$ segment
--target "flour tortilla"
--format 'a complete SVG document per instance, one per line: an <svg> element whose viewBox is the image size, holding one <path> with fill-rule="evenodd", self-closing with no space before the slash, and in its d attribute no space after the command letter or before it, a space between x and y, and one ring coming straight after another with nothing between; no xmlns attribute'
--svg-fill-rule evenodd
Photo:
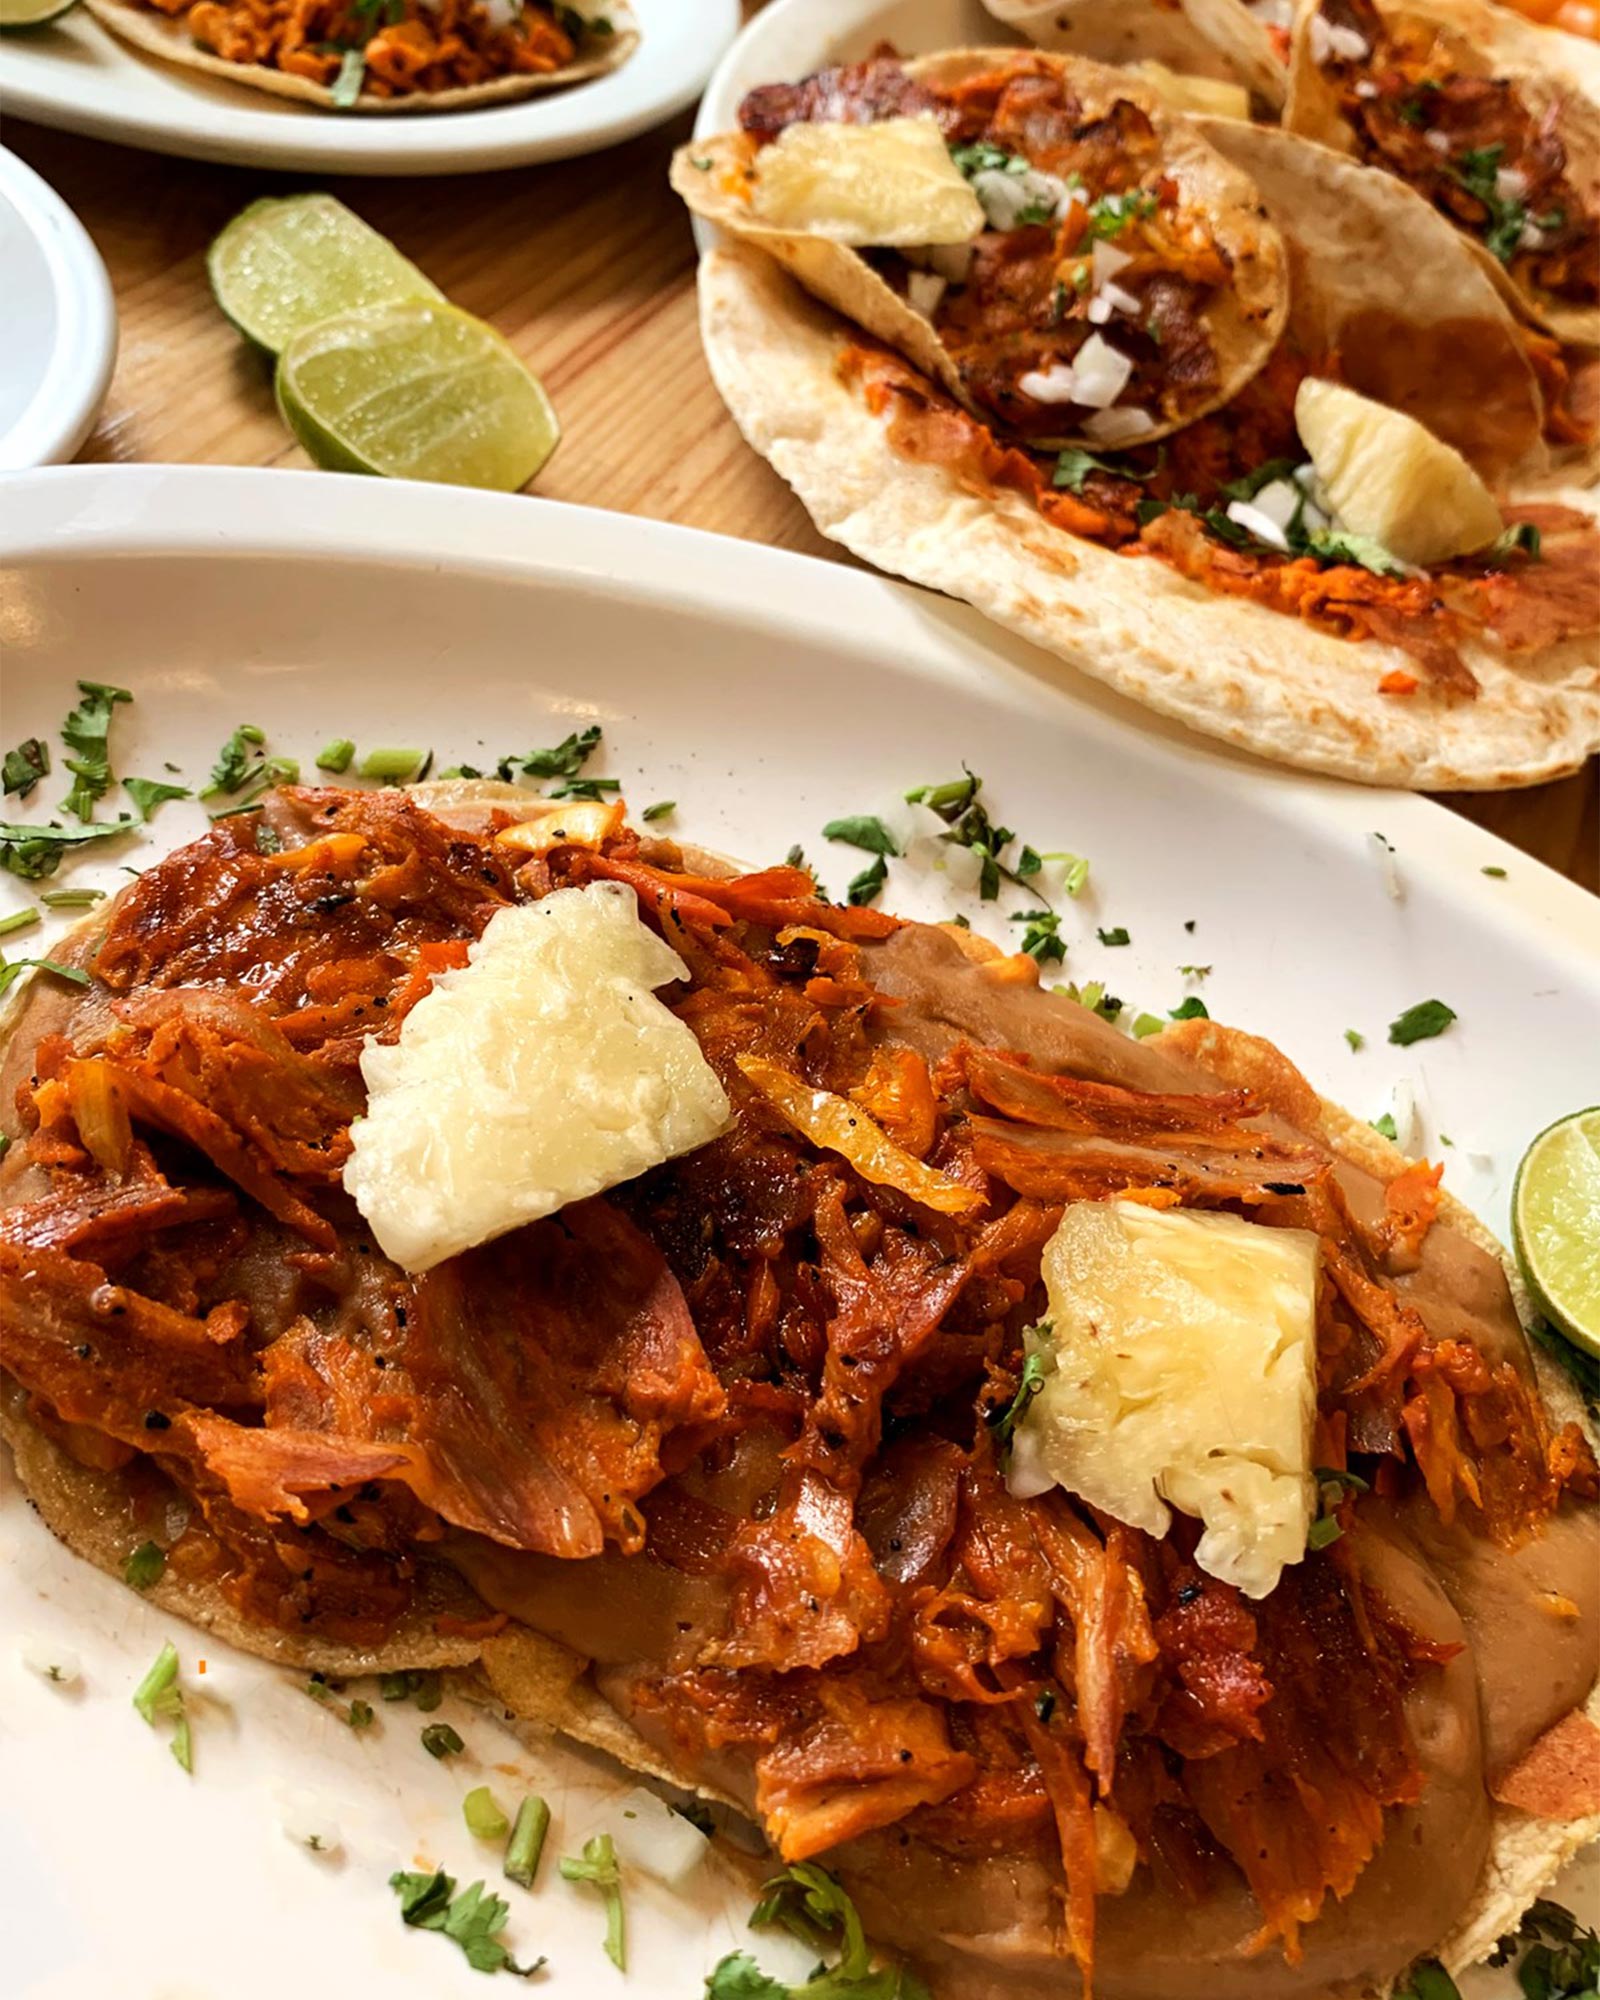
<svg viewBox="0 0 1600 2000"><path fill-rule="evenodd" d="M1169 111L1147 85L1109 66L1073 56L1047 57L1093 119L1122 98L1142 107L1155 125L1168 175L1178 186L1180 210L1202 214L1232 264L1232 282L1203 316L1219 363L1214 390L1140 436L1151 442L1229 401L1263 365L1282 331L1289 301L1284 248L1249 178L1204 141L1193 122ZM680 147L671 164L671 184L693 211L771 255L810 291L901 352L977 415L956 365L933 328L857 251L822 237L777 229L756 219L742 193L747 168L759 156L753 141L741 131ZM1039 54L1012 49L950 51L906 62L907 73L932 87L953 86L967 77L1018 63L1038 64ZM1081 430L1035 440L1045 448L1090 441Z"/></svg>
<svg viewBox="0 0 1600 2000"><path fill-rule="evenodd" d="M1499 77L1513 81L1536 113L1552 116L1566 148L1568 175L1589 207L1600 205L1600 43L1534 24L1490 0L1374 0L1379 14L1390 24L1419 23L1433 29L1448 50L1455 69L1464 76ZM1291 43L1288 95L1283 114L1285 128L1349 154L1355 150L1355 136L1341 113L1337 93L1312 57L1310 24L1321 8L1321 0L1297 0ZM1460 231L1489 275L1516 308L1566 341L1600 343L1600 307L1568 306L1527 294L1475 235Z"/></svg>
<svg viewBox="0 0 1600 2000"><path fill-rule="evenodd" d="M167 16L131 0L83 0L88 11L119 38L160 59L272 94L347 114L395 114L455 111L519 100L546 90L563 88L609 72L627 59L640 40L627 0L619 0L607 10L615 31L609 36L586 36L574 61L555 72L499 76L477 84L383 98L363 91L350 106L335 105L332 88L263 64L230 61L196 45L182 16Z"/></svg>
<svg viewBox="0 0 1600 2000"><path fill-rule="evenodd" d="M1277 112L1285 100L1286 74L1268 30L1241 0L1119 0L982 0L994 20L1024 35L1039 48L1115 63L1157 61L1181 72L1242 83L1268 111Z"/></svg>
<svg viewBox="0 0 1600 2000"><path fill-rule="evenodd" d="M1423 789L1497 789L1542 782L1574 772L1600 745L1600 668L1591 637L1573 639L1512 666L1496 648L1468 642L1462 654L1482 685L1472 702L1420 691L1401 701L1375 692L1381 675L1415 665L1397 647L1343 641L1247 600L1216 595L1157 561L1118 555L1048 524L1021 495L972 491L945 467L909 460L891 447L883 424L839 378L835 367L853 332L805 296L771 260L742 245L703 258L700 279L702 338L713 378L746 439L789 481L821 532L881 569L964 600L1003 626L1163 714L1264 757L1368 783ZM1541 496L1592 507L1592 495L1564 491Z"/></svg>
<svg viewBox="0 0 1600 2000"><path fill-rule="evenodd" d="M381 1648L365 1649L264 1628L242 1620L214 1581L178 1579L170 1570L143 1594L162 1608L269 1662L338 1679L411 1669L445 1669L460 1692L491 1707L518 1737L536 1746L554 1733L578 1742L676 1791L686 1790L682 1778L596 1692L583 1656L516 1623L483 1639L438 1636L431 1623L443 1611L468 1619L483 1609L462 1580L443 1563L427 1567L418 1610ZM28 1420L18 1391L0 1387L0 1436L9 1446L20 1485L50 1531L82 1558L115 1577L146 1534L125 1476L82 1467ZM1155 1045L1199 1064L1224 1084L1240 1085L1354 1165L1387 1181L1409 1164L1407 1156L1363 1121L1318 1094L1275 1044L1216 1022L1195 1020L1167 1027ZM1491 1849L1477 1896L1438 1953L1452 1972L1483 1958L1581 1847L1600 1835L1600 1817L1554 1822L1496 1805ZM494 807L528 803L528 794L490 780L413 786L422 804L464 824ZM1533 1309L1512 1258L1475 1215L1445 1191L1441 1217L1504 1264L1521 1319L1531 1321ZM1541 1391L1555 1422L1587 1418L1569 1379L1533 1348ZM25 982L0 1010L0 1054L29 1021L32 990ZM87 958L107 918L103 909L80 921L57 954ZM954 1976L940 1983L940 2000L964 2000L994 1991L990 1975L973 1967L970 1984ZM737 872L736 865L711 852L685 849L686 864L716 875ZM994 954L988 941L970 934L960 940L973 956ZM699 1786L700 1797L737 1809L737 1802L713 1786ZM1599 1683L1586 1712L1600 1722Z"/></svg>
<svg viewBox="0 0 1600 2000"><path fill-rule="evenodd" d="M1543 397L1516 318L1462 236L1427 200L1394 177L1298 136L1225 118L1204 117L1193 120L1209 142L1251 176L1287 245L1290 263L1289 337L1308 356L1338 352L1341 380L1372 399L1403 411L1463 453L1492 486L1502 487L1511 476L1539 476L1546 468Z"/></svg>

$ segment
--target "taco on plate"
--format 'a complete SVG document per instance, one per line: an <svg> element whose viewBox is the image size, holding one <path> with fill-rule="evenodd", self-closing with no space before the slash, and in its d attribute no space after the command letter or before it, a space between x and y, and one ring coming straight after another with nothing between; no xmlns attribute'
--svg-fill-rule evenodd
<svg viewBox="0 0 1600 2000"><path fill-rule="evenodd" d="M1250 102L1274 114L1282 108L1287 79L1278 36L1243 0L1113 0L984 0L985 9L1000 25L1016 30L1039 47L1110 63L1156 67L1190 80L1199 79L1245 92L1247 116Z"/></svg>
<svg viewBox="0 0 1600 2000"><path fill-rule="evenodd" d="M590 0L583 7L546 0L297 0L286 6L272 0L85 0L90 12L117 36L150 55L278 95L338 110L376 113L460 110L509 101L599 76L627 59L639 39L627 0Z"/></svg>
<svg viewBox="0 0 1600 2000"><path fill-rule="evenodd" d="M1201 409L1155 424L1137 403L1084 417L1075 443L1000 420L943 332L981 320L987 275L1010 265L1016 234L1036 238L1039 257L1080 263L1076 222L983 229L939 270L753 222L749 191L799 122L821 121L804 194L813 218L862 181L836 167L841 108L866 100L936 163L923 78L955 73L989 91L987 55L967 53L902 65L885 55L749 94L725 180L715 148L680 153L674 179L700 213L728 217L735 242L702 261L702 334L714 378L746 436L784 473L822 530L878 566L953 594L1162 712L1267 755L1372 782L1473 789L1537 782L1574 769L1600 742L1600 538L1570 463L1594 433L1566 403L1574 378L1550 337L1519 326L1466 242L1412 190L1323 146L1231 119L1164 114L1167 125L1228 162L1259 229L1270 230L1286 293L1269 350ZM1184 349L1163 330L1160 275L1143 297L1119 236L1091 245L1074 334L1086 353L1110 349L1129 383L1147 347L1176 376ZM1005 358L1060 337L1053 290L1008 286ZM909 289L930 277L931 324L912 311ZM821 313L782 275L788 270L839 310ZM1050 130L1077 131L1071 109L1050 111ZM1011 74L1030 78L1036 57L1010 56Z"/></svg>
<svg viewBox="0 0 1600 2000"><path fill-rule="evenodd" d="M1285 125L1397 176L1418 191L1456 226L1522 309L1565 340L1600 343L1600 52L1593 43L1535 25L1485 0L1297 0Z"/></svg>
<svg viewBox="0 0 1600 2000"><path fill-rule="evenodd" d="M1376 1995L1419 1953L1479 1957L1600 1820L1591 1705L1600 1632L1596 1464L1568 1391L1539 1374L1496 1245L1420 1164L1317 1096L1276 1048L1202 1020L1138 1042L968 932L822 901L803 867L744 873L632 831L615 803L555 805L467 787L418 794L287 789L150 867L81 930L67 960L85 983L38 978L8 1020L0 1181L0 1419L33 1504L68 1545L110 1571L150 1539L166 1554L154 1601L270 1658L335 1674L454 1665L526 1726L556 1727L750 1814L782 1857L835 1870L882 1942L918 1960L943 2000L1175 1997ZM976 784L944 789L953 818L974 810Z"/></svg>
<svg viewBox="0 0 1600 2000"><path fill-rule="evenodd" d="M672 164L673 184L693 209L775 257L813 291L900 350L974 413L1007 434L1045 444L1155 440L1226 402L1262 366L1281 329L1288 299L1283 249L1250 184L1142 84L1105 65L1032 51L974 49L901 62L886 57L751 92L741 107L741 131L681 147Z"/></svg>

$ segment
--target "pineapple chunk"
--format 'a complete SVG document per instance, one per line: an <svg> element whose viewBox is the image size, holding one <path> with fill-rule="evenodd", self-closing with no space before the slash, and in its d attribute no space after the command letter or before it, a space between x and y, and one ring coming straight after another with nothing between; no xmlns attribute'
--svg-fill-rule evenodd
<svg viewBox="0 0 1600 2000"><path fill-rule="evenodd" d="M1481 478L1461 455L1412 418L1332 381L1308 378L1301 383L1295 403L1296 425L1330 506L1341 527L1373 539L1402 561L1424 568L1485 547L1503 531L1501 512Z"/></svg>
<svg viewBox="0 0 1600 2000"><path fill-rule="evenodd" d="M1248 90L1239 83L1175 71L1159 61L1143 60L1126 67L1158 97L1168 109L1185 114L1208 115L1248 122L1250 118L1250 98Z"/></svg>
<svg viewBox="0 0 1600 2000"><path fill-rule="evenodd" d="M1302 1559L1316 1498L1310 1463L1315 1400L1315 1336L1319 1246L1312 1232L1268 1227L1222 1213L1167 1210L1123 1201L1069 1203L1042 1260L1051 1314L1049 1333L1035 1337L1046 1373L1015 1434L1009 1485L1024 1497L1061 1485L1113 1517L1158 1537L1166 1534L1174 1508L1205 1523L1195 1558L1201 1568L1258 1599L1273 1590L1284 1567Z"/></svg>
<svg viewBox="0 0 1600 2000"><path fill-rule="evenodd" d="M678 954L639 920L633 889L603 881L499 910L470 950L467 966L442 973L408 1014L393 1045L367 1039L360 1062L369 1093L367 1115L354 1122L343 1182L385 1253L417 1272L706 1143L726 1126L730 1102L689 1028L656 998L652 989L688 976Z"/></svg>
<svg viewBox="0 0 1600 2000"><path fill-rule="evenodd" d="M796 123L758 154L752 200L754 215L775 228L808 234L851 247L910 247L973 241L986 225L983 208L953 160L933 119L900 117L873 124Z"/></svg>

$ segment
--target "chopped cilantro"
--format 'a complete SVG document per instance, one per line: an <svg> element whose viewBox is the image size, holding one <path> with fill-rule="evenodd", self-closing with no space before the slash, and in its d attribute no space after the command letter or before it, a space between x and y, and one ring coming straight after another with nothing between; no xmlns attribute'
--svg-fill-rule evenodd
<svg viewBox="0 0 1600 2000"><path fill-rule="evenodd" d="M148 821L153 811L161 804L172 800L192 797L188 787L137 777L129 777L123 781L123 788L133 800L142 821Z"/></svg>
<svg viewBox="0 0 1600 2000"><path fill-rule="evenodd" d="M1118 926L1110 928L1097 927L1097 937L1102 946L1113 947L1128 946L1131 942L1130 935L1125 927Z"/></svg>
<svg viewBox="0 0 1600 2000"><path fill-rule="evenodd" d="M651 804L645 807L640 815L644 823L654 823L674 813L676 809L676 800L663 800Z"/></svg>
<svg viewBox="0 0 1600 2000"><path fill-rule="evenodd" d="M1359 1031L1348 1028L1342 1032L1345 1039L1352 1052L1359 1052L1365 1045L1365 1036Z"/></svg>
<svg viewBox="0 0 1600 2000"><path fill-rule="evenodd" d="M1088 208L1088 238L1111 239L1119 235L1129 222L1149 218L1155 214L1158 206L1157 195L1140 188L1121 193L1108 193L1097 198Z"/></svg>
<svg viewBox="0 0 1600 2000"><path fill-rule="evenodd" d="M1011 913L1010 922L1027 925L1020 948L1040 964L1064 961L1066 947L1059 935L1059 916L1053 911L1039 909Z"/></svg>
<svg viewBox="0 0 1600 2000"><path fill-rule="evenodd" d="M498 769L500 777L507 781L516 770L526 776L540 778L576 776L603 738L600 725L591 725L581 732L569 735L555 747L530 751L526 756L501 759Z"/></svg>
<svg viewBox="0 0 1600 2000"><path fill-rule="evenodd" d="M1395 576L1406 575L1406 567L1374 538L1342 530L1320 529L1305 537L1305 551L1332 565L1348 564L1366 569L1373 574Z"/></svg>
<svg viewBox="0 0 1600 2000"><path fill-rule="evenodd" d="M1403 1012L1389 1025L1388 1040L1392 1045L1406 1046L1441 1035L1457 1017L1455 1011L1442 1001L1431 999L1416 1004Z"/></svg>
<svg viewBox="0 0 1600 2000"><path fill-rule="evenodd" d="M1070 898L1077 899L1089 881L1090 865L1087 858L1064 851L1046 851L1042 859L1062 862L1062 888Z"/></svg>
<svg viewBox="0 0 1600 2000"><path fill-rule="evenodd" d="M596 1834L584 1844L581 1857L563 1857L559 1863L562 1879L593 1885L604 1899L606 1915L605 1952L619 1971L626 1971L625 1921L621 1892L620 1874L612 1838L608 1833Z"/></svg>
<svg viewBox="0 0 1600 2000"><path fill-rule="evenodd" d="M1131 479L1139 476L1081 448L1071 447L1060 450L1052 479L1053 487L1080 494L1090 471L1099 471L1114 477Z"/></svg>
<svg viewBox="0 0 1600 2000"><path fill-rule="evenodd" d="M5 752L0 772L5 795L17 794L25 800L40 780L49 773L51 766L48 745L37 737L25 739L15 748Z"/></svg>
<svg viewBox="0 0 1600 2000"><path fill-rule="evenodd" d="M1176 1008L1169 1010L1169 1017L1175 1021L1199 1018L1210 1019L1209 1012L1203 1000L1198 995L1190 995L1183 999Z"/></svg>
<svg viewBox="0 0 1600 2000"><path fill-rule="evenodd" d="M235 729L220 750L202 798L210 798L236 792L241 789L250 773L252 759L265 743L265 732L258 726L244 722Z"/></svg>
<svg viewBox="0 0 1600 2000"><path fill-rule="evenodd" d="M986 1421L997 1450L1003 1455L1008 1452L1014 1430L1034 1398L1042 1388L1047 1371L1046 1361L1042 1352L1029 1352L1025 1357L1018 1380L1018 1387L1010 1403L987 1417ZM1044 1320L1028 1330L1046 1339L1052 1330L1052 1323Z"/></svg>
<svg viewBox="0 0 1600 2000"><path fill-rule="evenodd" d="M871 904L882 890L887 878L887 862L881 854L849 882L847 890L848 901L851 905L860 906Z"/></svg>
<svg viewBox="0 0 1600 2000"><path fill-rule="evenodd" d="M834 1965L820 1964L805 1984L794 1988L762 1972L750 1954L738 1952L725 1956L706 1979L706 2000L815 2000L927 2000L926 1988L905 1968L873 1965L859 1915L851 1899L827 1871L814 1863L801 1861L767 1884L750 1921L753 1928L778 1925L792 1932L811 1948L823 1952L837 1940L840 1956Z"/></svg>
<svg viewBox="0 0 1600 2000"><path fill-rule="evenodd" d="M614 778L580 776L565 780L550 791L548 795L551 799L564 799L598 801L621 792L621 781Z"/></svg>
<svg viewBox="0 0 1600 2000"><path fill-rule="evenodd" d="M115 706L133 701L129 691L93 681L77 682L82 700L70 711L60 730L63 740L76 755L63 759L67 770L73 773L75 782L62 807L85 823L92 818L94 804L110 787L109 730Z"/></svg>
<svg viewBox="0 0 1600 2000"><path fill-rule="evenodd" d="M147 1540L134 1549L126 1559L122 1572L124 1580L130 1587L142 1591L149 1589L160 1580L165 1571L167 1558L163 1549L153 1541Z"/></svg>
<svg viewBox="0 0 1600 2000"><path fill-rule="evenodd" d="M1392 1113L1386 1112L1370 1122L1373 1129L1391 1142L1397 1142L1397 1127Z"/></svg>
<svg viewBox="0 0 1600 2000"><path fill-rule="evenodd" d="M880 817L860 815L839 818L828 822L822 830L824 838L846 844L878 856L897 856L900 850L892 834Z"/></svg>
<svg viewBox="0 0 1600 2000"><path fill-rule="evenodd" d="M1482 204L1486 212L1483 233L1485 247L1501 264L1508 263L1517 249L1529 213L1522 199L1500 193L1499 176L1505 153L1505 144L1498 142L1488 146L1464 150L1446 169L1450 178Z"/></svg>
<svg viewBox="0 0 1600 2000"><path fill-rule="evenodd" d="M1288 478L1297 468L1299 462L1291 458L1273 458L1264 462L1253 470L1232 481L1224 482L1219 490L1230 499L1245 502L1252 501L1263 488L1277 480Z"/></svg>
<svg viewBox="0 0 1600 2000"><path fill-rule="evenodd" d="M1085 1007L1108 1022L1115 1022L1124 1009L1124 1002L1119 998L1108 994L1102 982L1090 981L1080 985L1067 983L1053 989L1069 999Z"/></svg>
<svg viewBox="0 0 1600 2000"><path fill-rule="evenodd" d="M1209 977L1214 968L1210 965L1185 964L1178 967L1181 976L1201 981Z"/></svg>
<svg viewBox="0 0 1600 2000"><path fill-rule="evenodd" d="M999 171L1019 176L1030 171L1030 162L1023 156L1009 153L1004 149L985 140L950 148L951 159L964 176L969 178L978 172Z"/></svg>
<svg viewBox="0 0 1600 2000"><path fill-rule="evenodd" d="M398 1871L390 1877L390 1885L400 1897L402 1922L411 1927L439 1932L456 1944L474 1970L489 1973L504 1971L527 1979L545 1963L542 1958L527 1966L517 1965L498 1937L509 1916L509 1905L488 1891L483 1881L475 1882L457 1897L455 1879L441 1868L430 1874Z"/></svg>
<svg viewBox="0 0 1600 2000"><path fill-rule="evenodd" d="M1393 2000L1461 2000L1460 1990L1454 1980L1436 1958L1415 1961L1393 1990Z"/></svg>

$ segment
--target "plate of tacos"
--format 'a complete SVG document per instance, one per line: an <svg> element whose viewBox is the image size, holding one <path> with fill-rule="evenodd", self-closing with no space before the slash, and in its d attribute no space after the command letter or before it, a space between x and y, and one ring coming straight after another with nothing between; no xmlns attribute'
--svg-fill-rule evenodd
<svg viewBox="0 0 1600 2000"><path fill-rule="evenodd" d="M961 0L924 8L782 1L752 22L715 77L672 179L702 228L702 330L711 372L745 437L784 474L822 532L881 569L948 592L1152 709L1262 755L1370 783L1484 789L1536 783L1578 768L1600 745L1600 533L1596 527L1600 201L1593 183L1596 45L1490 6L1304 7L1278 25L1236 0L1191 0L1184 7Z"/></svg>
<svg viewBox="0 0 1600 2000"><path fill-rule="evenodd" d="M587 0L577 6L542 0L320 0L289 8L248 0L80 0L0 37L0 84L12 109L46 123L192 157L295 169L393 174L466 172L571 156L619 142L691 104L738 25L734 0L714 0L690 17L660 0Z"/></svg>
<svg viewBox="0 0 1600 2000"><path fill-rule="evenodd" d="M5 1629L0 1891L18 1993L118 1992L280 1994L288 1977L417 1996L538 1970L546 1991L739 1998L1387 1994L1513 1993L1515 1973L1599 1951L1559 1874L1600 1823L1594 1434L1501 1246L1514 1163L1534 1133L1592 1097L1600 931L1592 899L1427 801L1268 770L1031 675L1022 643L939 596L656 524L525 503L312 475L114 470L34 474L5 492L7 721L0 1197L0 1623Z"/></svg>

